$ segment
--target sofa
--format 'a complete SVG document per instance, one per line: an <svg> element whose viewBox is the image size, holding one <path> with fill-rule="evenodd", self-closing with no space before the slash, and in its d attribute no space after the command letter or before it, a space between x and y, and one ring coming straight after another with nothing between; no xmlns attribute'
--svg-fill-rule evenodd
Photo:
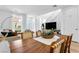
<svg viewBox="0 0 79 59"><path fill-rule="evenodd" d="M18 36L13 36L9 37L6 37L5 40L7 40L9 42L16 41L14 40L19 40L21 38Z"/></svg>
<svg viewBox="0 0 79 59"><path fill-rule="evenodd" d="M16 40L21 39L19 38L21 37L17 36L17 32L0 32L4 35L2 37L6 40L10 42ZM7 33L7 34L6 35L6 33Z"/></svg>

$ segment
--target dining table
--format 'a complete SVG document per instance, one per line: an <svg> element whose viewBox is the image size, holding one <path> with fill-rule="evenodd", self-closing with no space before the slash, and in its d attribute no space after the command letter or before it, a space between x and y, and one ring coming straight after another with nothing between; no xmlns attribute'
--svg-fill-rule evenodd
<svg viewBox="0 0 79 59"><path fill-rule="evenodd" d="M58 40L60 39L53 40L52 38L52 40L50 39L45 39L44 41L44 37L42 41L42 39L39 40L37 39L41 37L37 37L35 38L25 39L21 39L10 42L10 45L11 53L50 53L50 49L51 43L52 43ZM48 43L49 40L50 43ZM46 42L46 40L47 40L47 41ZM51 41L52 41L53 42L51 42ZM45 42L45 43L44 44L44 42Z"/></svg>

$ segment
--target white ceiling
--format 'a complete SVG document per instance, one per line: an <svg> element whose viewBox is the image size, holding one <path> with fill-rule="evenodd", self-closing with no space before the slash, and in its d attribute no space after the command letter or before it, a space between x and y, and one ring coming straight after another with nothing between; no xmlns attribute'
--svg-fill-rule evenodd
<svg viewBox="0 0 79 59"><path fill-rule="evenodd" d="M54 5L0 5L0 10L6 10L17 13L21 13L35 15L39 15L47 13L53 11L57 9L66 9L70 7L75 7L72 5L57 5L55 8Z"/></svg>

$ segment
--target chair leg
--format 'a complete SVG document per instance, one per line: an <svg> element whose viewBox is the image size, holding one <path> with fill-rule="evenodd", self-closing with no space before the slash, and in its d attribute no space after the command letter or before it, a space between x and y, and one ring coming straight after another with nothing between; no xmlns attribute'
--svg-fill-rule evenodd
<svg viewBox="0 0 79 59"><path fill-rule="evenodd" d="M68 50L68 53L70 53L70 50Z"/></svg>
<svg viewBox="0 0 79 59"><path fill-rule="evenodd" d="M70 53L70 46L68 49L68 53Z"/></svg>
<svg viewBox="0 0 79 59"><path fill-rule="evenodd" d="M60 49L60 53L64 53L64 44L63 42Z"/></svg>
<svg viewBox="0 0 79 59"><path fill-rule="evenodd" d="M50 53L54 53L54 50L51 46L50 49Z"/></svg>
<svg viewBox="0 0 79 59"><path fill-rule="evenodd" d="M66 45L64 52L65 54L67 51L67 47Z"/></svg>

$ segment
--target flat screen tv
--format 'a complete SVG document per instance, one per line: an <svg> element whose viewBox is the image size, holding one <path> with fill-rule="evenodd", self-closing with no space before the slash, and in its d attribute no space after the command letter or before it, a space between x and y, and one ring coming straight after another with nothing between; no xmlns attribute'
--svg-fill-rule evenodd
<svg viewBox="0 0 79 59"><path fill-rule="evenodd" d="M50 22L46 23L46 29L53 29L51 28L56 29L56 22Z"/></svg>

